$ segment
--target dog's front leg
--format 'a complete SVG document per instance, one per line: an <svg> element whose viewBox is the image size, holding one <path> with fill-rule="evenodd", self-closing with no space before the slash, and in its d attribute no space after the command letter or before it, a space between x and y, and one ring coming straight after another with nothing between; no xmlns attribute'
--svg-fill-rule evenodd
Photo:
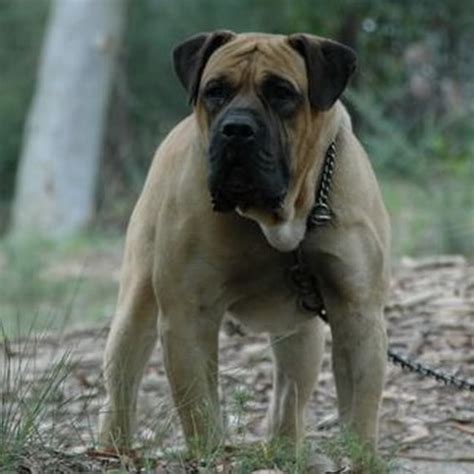
<svg viewBox="0 0 474 474"><path fill-rule="evenodd" d="M351 304L343 304L333 301L328 307L333 338L333 365L336 382L340 417L342 424L362 442L375 449L377 443L379 410L384 382L386 363L387 340L381 306L358 306Z"/></svg>
<svg viewBox="0 0 474 474"><path fill-rule="evenodd" d="M202 317L196 309L179 307L164 311L160 316L160 334L163 350L165 367L172 391L175 404L179 414L188 448L193 455L199 455L213 449L221 443L223 438L223 428L220 413L217 384L218 374L218 335L220 320Z"/></svg>

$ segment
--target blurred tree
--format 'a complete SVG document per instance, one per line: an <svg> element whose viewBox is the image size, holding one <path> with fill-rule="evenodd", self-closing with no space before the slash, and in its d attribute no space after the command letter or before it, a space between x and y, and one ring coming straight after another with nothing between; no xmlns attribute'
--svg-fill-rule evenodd
<svg viewBox="0 0 474 474"><path fill-rule="evenodd" d="M125 0L55 0L51 5L51 14L44 42L36 92L30 110L25 131L24 141L17 178L16 192L14 200L12 232L18 234L33 231L48 237L59 237L77 232L87 224L93 214L95 191L109 96L113 79L114 68L125 17Z"/></svg>

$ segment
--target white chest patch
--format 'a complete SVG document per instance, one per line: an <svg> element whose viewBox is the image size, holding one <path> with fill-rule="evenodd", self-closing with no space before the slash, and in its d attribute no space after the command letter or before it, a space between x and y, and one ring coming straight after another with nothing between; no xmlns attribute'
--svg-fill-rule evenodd
<svg viewBox="0 0 474 474"><path fill-rule="evenodd" d="M303 219L294 219L294 220L271 226L267 226L259 222L259 224L269 244L276 249L282 252L289 252L295 250L304 238L306 230L306 221Z"/></svg>

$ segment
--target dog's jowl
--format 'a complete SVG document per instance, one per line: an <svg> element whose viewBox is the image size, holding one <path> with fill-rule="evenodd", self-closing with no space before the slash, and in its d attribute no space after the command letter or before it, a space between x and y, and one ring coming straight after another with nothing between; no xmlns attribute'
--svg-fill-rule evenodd
<svg viewBox="0 0 474 474"><path fill-rule="evenodd" d="M101 421L100 438L104 445L127 449L131 444L139 384L146 362L160 337L166 371L188 446L193 449L212 449L224 439L218 395L218 334L224 315L230 315L250 330L268 332L274 356L273 394L268 414L268 438L281 438L298 447L304 437L305 407L317 380L324 344L323 321L302 308L286 277L293 250L300 248L324 301L333 338L333 363L341 424L371 446L376 447L379 409L385 370L386 338L382 312L389 280L389 222L368 158L353 132L349 115L339 99L355 69L355 52L337 42L310 35L235 34L226 30L194 36L177 46L172 55L177 76L187 91L194 112L177 125L159 147L129 224L117 308L103 359L108 402ZM306 222L314 205L328 149L334 142L336 155L329 196L332 220L309 231Z"/></svg>

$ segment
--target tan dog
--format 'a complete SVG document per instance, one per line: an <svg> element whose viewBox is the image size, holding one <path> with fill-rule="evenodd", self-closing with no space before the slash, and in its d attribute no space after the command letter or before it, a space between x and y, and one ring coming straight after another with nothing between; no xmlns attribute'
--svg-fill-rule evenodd
<svg viewBox="0 0 474 474"><path fill-rule="evenodd" d="M224 31L194 36L174 49L175 72L188 91L195 110L171 132L158 149L142 193L131 218L127 236L118 306L106 347L104 367L108 401L101 425L101 443L127 448L130 444L140 378L159 334L161 339L165 366L189 448L213 448L224 439L218 396L218 334L224 314L230 314L249 328L270 333L274 358L274 391L268 418L270 439L282 437L298 444L304 436L304 411L318 375L324 345L323 321L297 306L297 298L284 277L291 260L290 251L301 246L323 296L333 337L333 362L341 422L365 442L376 445L379 407L385 372L386 338L382 313L389 279L389 222L370 163L352 131L350 118L339 99L355 67L355 55L350 49L330 40L302 34L290 35L239 34ZM311 210L326 151L333 140L338 151L330 198L333 220L307 233L306 221Z"/></svg>

